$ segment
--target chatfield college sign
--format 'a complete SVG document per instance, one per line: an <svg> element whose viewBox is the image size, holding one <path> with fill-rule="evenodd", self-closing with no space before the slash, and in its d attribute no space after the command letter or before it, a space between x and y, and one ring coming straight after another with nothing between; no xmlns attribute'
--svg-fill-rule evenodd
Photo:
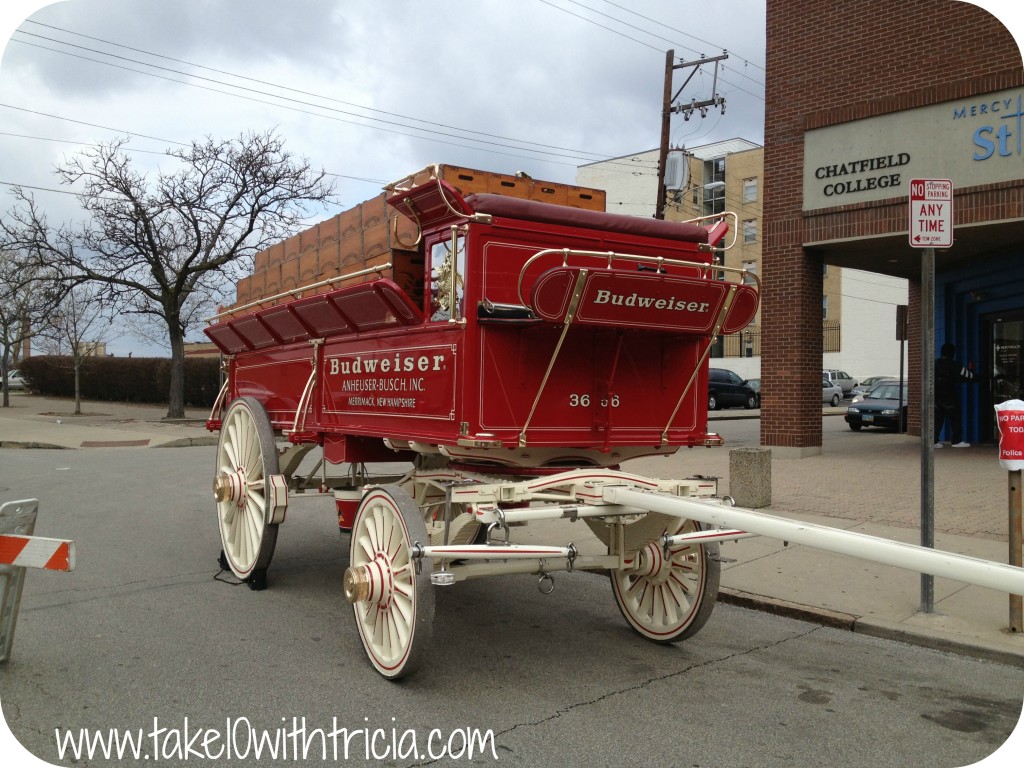
<svg viewBox="0 0 1024 768"><path fill-rule="evenodd" d="M809 131L804 134L803 210L814 210L909 195L909 180L915 177L939 177L951 179L957 189L1022 178L1024 171L1024 89L1011 89Z"/></svg>

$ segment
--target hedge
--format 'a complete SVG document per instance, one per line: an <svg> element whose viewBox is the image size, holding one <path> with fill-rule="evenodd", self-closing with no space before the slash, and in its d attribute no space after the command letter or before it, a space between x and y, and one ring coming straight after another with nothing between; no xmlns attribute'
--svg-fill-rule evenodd
<svg viewBox="0 0 1024 768"><path fill-rule="evenodd" d="M80 394L83 399L106 401L167 404L170 384L170 358L87 357L82 362L80 369ZM33 356L20 361L19 368L33 392L45 395L68 397L74 397L74 372L72 358L68 356ZM214 358L185 358L184 404L193 407L212 407L220 386L219 360Z"/></svg>

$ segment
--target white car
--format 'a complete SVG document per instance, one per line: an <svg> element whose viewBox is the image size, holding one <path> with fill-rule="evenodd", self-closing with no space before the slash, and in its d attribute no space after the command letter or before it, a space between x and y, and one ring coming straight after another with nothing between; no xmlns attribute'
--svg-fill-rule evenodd
<svg viewBox="0 0 1024 768"><path fill-rule="evenodd" d="M895 380L899 380L893 376L872 376L862 380L850 393L855 398L863 399L863 396L867 394L875 385L884 381Z"/></svg>
<svg viewBox="0 0 1024 768"><path fill-rule="evenodd" d="M27 386L25 381L18 370L12 370L8 372L8 386L10 391L25 390Z"/></svg>
<svg viewBox="0 0 1024 768"><path fill-rule="evenodd" d="M831 383L839 386L842 390L844 396L858 385L858 381L854 378L844 371L833 369L825 369L823 372L823 378L827 380Z"/></svg>
<svg viewBox="0 0 1024 768"><path fill-rule="evenodd" d="M827 379L822 379L822 403L826 403L834 407L838 406L843 397L843 393L841 387L828 381Z"/></svg>

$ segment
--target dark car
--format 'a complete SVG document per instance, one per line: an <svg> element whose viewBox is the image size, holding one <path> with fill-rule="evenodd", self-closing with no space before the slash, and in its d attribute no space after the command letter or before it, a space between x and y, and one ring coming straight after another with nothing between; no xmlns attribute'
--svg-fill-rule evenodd
<svg viewBox="0 0 1024 768"><path fill-rule="evenodd" d="M866 426L876 426L895 430L899 428L902 410L902 423L905 429L907 413L907 388L905 383L902 388L902 405L900 398L900 381L885 381L877 385L860 401L849 406L845 418L851 429L856 431Z"/></svg>
<svg viewBox="0 0 1024 768"><path fill-rule="evenodd" d="M708 410L716 410L723 407L742 407L750 409L757 407L758 401L757 393L737 374L731 370L715 368L710 368L708 380Z"/></svg>
<svg viewBox="0 0 1024 768"><path fill-rule="evenodd" d="M750 388L754 390L757 402L757 407L760 407L761 401L761 379L757 378L752 379L747 379L746 383Z"/></svg>

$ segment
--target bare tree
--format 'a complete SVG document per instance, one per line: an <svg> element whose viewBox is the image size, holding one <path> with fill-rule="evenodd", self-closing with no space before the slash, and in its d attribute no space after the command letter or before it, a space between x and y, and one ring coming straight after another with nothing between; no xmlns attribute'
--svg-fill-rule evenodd
<svg viewBox="0 0 1024 768"><path fill-rule="evenodd" d="M0 387L2 391L2 407L10 407L8 377L9 363L17 364L21 347L31 336L33 328L47 316L49 311L59 299L60 284L52 270L43 269L15 251L0 249Z"/></svg>
<svg viewBox="0 0 1024 768"><path fill-rule="evenodd" d="M90 217L84 225L50 228L31 195L15 190L19 203L10 215L13 223L5 229L9 241L32 251L42 264L56 265L71 282L94 281L103 286L101 299L119 313L158 319L166 329L171 355L168 418L184 416L184 344L188 332L217 302L225 284L249 270L253 254L294 233L308 214L305 203L326 201L334 190L323 170L314 171L307 160L290 156L275 131L246 134L235 140L194 142L189 149L166 151L176 169L156 171L154 178L135 169L124 139L84 151L55 171L65 185L80 184L79 202Z"/></svg>
<svg viewBox="0 0 1024 768"><path fill-rule="evenodd" d="M69 356L74 378L75 415L81 415L81 402L80 389L82 364L86 358L96 356L105 343L102 334L110 325L109 315L99 298L102 288L99 283L87 283L71 287L47 318L40 320L38 333L41 348L52 354Z"/></svg>

